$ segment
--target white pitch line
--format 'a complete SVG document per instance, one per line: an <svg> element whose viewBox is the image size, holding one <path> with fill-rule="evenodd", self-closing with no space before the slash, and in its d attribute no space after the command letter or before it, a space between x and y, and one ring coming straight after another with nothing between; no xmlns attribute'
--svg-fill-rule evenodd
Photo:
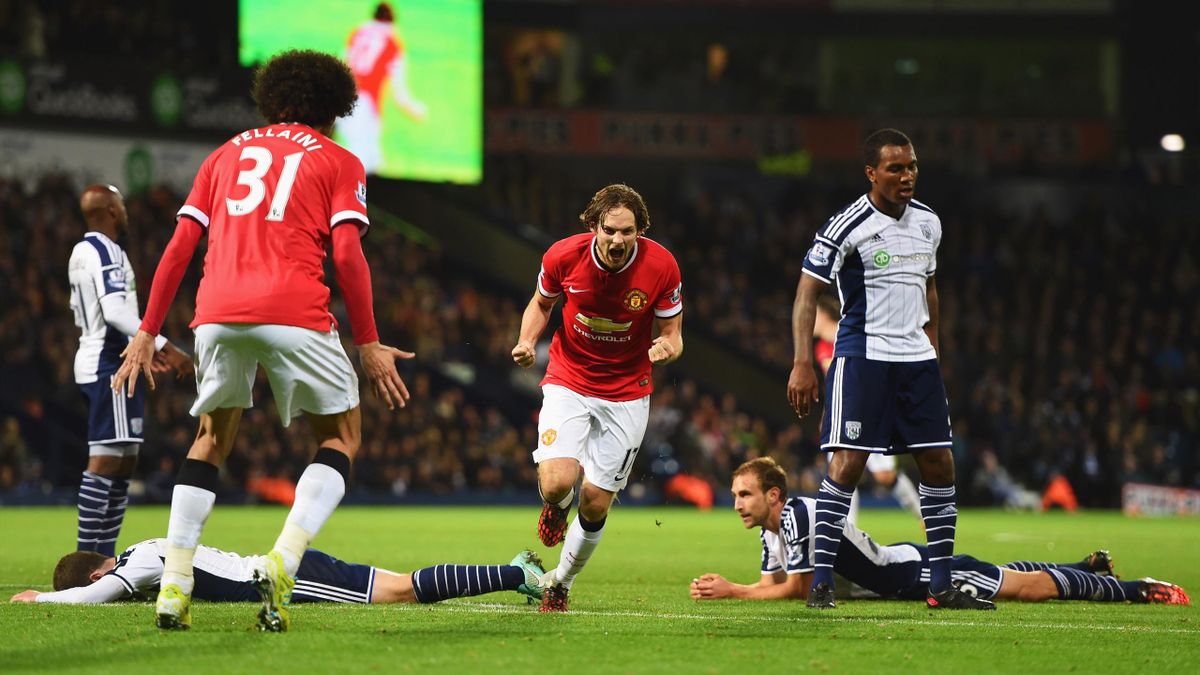
<svg viewBox="0 0 1200 675"><path fill-rule="evenodd" d="M660 614L647 612L617 611L571 610L568 615L696 621L718 620L728 622L759 623L767 622L811 625L821 623L850 624L872 624L886 628L890 625L909 626L1027 628L1035 629L1101 631L1120 633L1140 633L1200 635L1200 629L1159 628L1148 626L1120 626L1072 623L1006 623L950 619L943 621L918 619L832 616L824 612L818 617L752 617L672 613ZM388 611L432 611L475 614L531 614L536 612L523 605L460 602L452 604L398 604L376 605ZM339 603L314 605L322 611L352 611L364 605ZM147 602L122 602L88 606L92 609L137 606L152 606ZM9 584L8 587L26 587ZM301 603L302 608L311 603Z"/></svg>
<svg viewBox="0 0 1200 675"><path fill-rule="evenodd" d="M790 617L747 617L687 614L659 614L647 612L572 610L568 614L586 616L638 618L674 620L704 620L737 621L753 623L772 622L805 624L824 623L836 623L851 624L866 623L884 626L888 624L921 626L1027 628L1057 630L1067 629L1092 631L1169 633L1191 635L1200 635L1200 630L1138 626L1119 626L1067 623L1002 623L990 621L969 621L952 620L940 621L916 619L865 617L832 617L823 612L821 618ZM462 603L454 605L443 605L438 611L486 614L516 614L525 610L506 604L480 603ZM411 604L388 605L389 609L407 611L422 609L423 605Z"/></svg>

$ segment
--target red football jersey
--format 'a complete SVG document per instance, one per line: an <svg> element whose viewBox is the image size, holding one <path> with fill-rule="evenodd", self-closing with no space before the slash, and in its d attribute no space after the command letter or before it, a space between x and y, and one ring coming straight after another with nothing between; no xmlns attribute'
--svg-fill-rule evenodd
<svg viewBox="0 0 1200 675"><path fill-rule="evenodd" d="M818 366L823 374L827 373L834 357L835 347L834 343L818 338L815 345L814 350L815 355Z"/></svg>
<svg viewBox="0 0 1200 675"><path fill-rule="evenodd" d="M378 103L383 84L388 76L392 62L402 53L402 45L394 33L393 23L388 22L372 21L364 24L351 35L347 48L347 59L360 93L367 94L378 113Z"/></svg>
<svg viewBox="0 0 1200 675"><path fill-rule="evenodd" d="M368 225L364 169L357 157L316 130L301 124L278 124L245 131L216 149L200 167L189 195L178 215L192 218L207 229L208 243L192 327L208 323L244 323L290 325L326 332L337 324L329 311L330 289L325 285L323 263L335 224L351 222L365 231Z"/></svg>
<svg viewBox="0 0 1200 675"><path fill-rule="evenodd" d="M652 343L652 319L674 317L682 311L681 277L678 265L671 253L654 241L640 237L627 262L619 271L611 272L602 267L595 249L593 233L582 233L556 242L544 255L537 290L548 298L565 294L562 325L553 337L547 373L541 384L557 384L583 395L614 401L634 400L652 393L651 364L647 353Z"/></svg>

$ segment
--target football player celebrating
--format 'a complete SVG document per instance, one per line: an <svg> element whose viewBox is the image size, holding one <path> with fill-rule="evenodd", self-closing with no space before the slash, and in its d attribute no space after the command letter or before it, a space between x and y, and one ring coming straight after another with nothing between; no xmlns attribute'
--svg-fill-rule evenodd
<svg viewBox="0 0 1200 675"><path fill-rule="evenodd" d="M683 352L681 278L676 260L664 247L644 236L651 223L643 198L627 185L613 184L598 190L579 218L589 231L555 242L544 255L536 289L522 319L519 339L512 351L513 362L527 369L535 362L535 346L559 297L565 295L562 324L553 337L546 374L541 383L544 398L539 420L539 446L532 456L538 465L539 487L544 504L538 525L539 537L548 548L565 540L558 567L545 575L542 612L567 612L569 588L598 545L613 498L626 485L647 426L653 367L677 360ZM567 530L567 515L575 497L574 486L583 471L577 516Z"/></svg>

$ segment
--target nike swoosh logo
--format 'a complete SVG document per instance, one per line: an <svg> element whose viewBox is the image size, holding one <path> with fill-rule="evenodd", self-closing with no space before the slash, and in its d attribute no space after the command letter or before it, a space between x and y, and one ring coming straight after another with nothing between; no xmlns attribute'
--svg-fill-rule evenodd
<svg viewBox="0 0 1200 675"><path fill-rule="evenodd" d="M568 286L567 290L571 293L580 293L585 292L588 290L586 289L579 289L575 288L572 286Z"/></svg>

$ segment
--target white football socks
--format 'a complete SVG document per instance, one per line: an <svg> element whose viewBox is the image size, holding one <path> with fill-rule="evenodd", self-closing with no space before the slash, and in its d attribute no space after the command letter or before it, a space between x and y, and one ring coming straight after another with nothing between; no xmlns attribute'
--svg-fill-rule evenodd
<svg viewBox="0 0 1200 675"><path fill-rule="evenodd" d="M559 564L554 574L559 583L569 589L575 577L584 567L598 545L604 530L604 525L596 532L584 530L580 522L579 516L576 515L566 533Z"/></svg>
<svg viewBox="0 0 1200 675"><path fill-rule="evenodd" d="M215 493L192 485L175 485L173 492L167 537L167 551L161 585L175 584L187 595L191 594L194 584L192 565L195 552L205 523L212 510L215 500Z"/></svg>
<svg viewBox="0 0 1200 675"><path fill-rule="evenodd" d="M281 554L286 572L294 577L304 553L313 539L336 508L345 494L345 480L337 470L327 464L315 463L308 465L297 484L295 500L284 527L273 549Z"/></svg>

